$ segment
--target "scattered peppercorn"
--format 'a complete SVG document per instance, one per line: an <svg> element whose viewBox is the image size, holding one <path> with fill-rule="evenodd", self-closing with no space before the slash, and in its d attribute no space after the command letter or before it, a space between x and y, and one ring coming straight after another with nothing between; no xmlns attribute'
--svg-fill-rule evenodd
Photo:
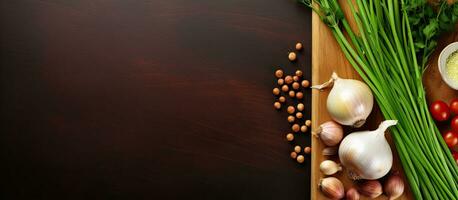
<svg viewBox="0 0 458 200"><path fill-rule="evenodd" d="M310 84L308 80L303 80L301 83L302 87L307 88L309 85Z"/></svg>
<svg viewBox="0 0 458 200"><path fill-rule="evenodd" d="M306 126L310 127L311 125L311 120L306 120L305 123Z"/></svg>
<svg viewBox="0 0 458 200"><path fill-rule="evenodd" d="M280 93L280 89L278 88L274 88L273 91L274 96L275 95L279 95Z"/></svg>
<svg viewBox="0 0 458 200"><path fill-rule="evenodd" d="M294 148L294 152L299 153L301 152L302 148L298 145L297 144Z"/></svg>
<svg viewBox="0 0 458 200"><path fill-rule="evenodd" d="M303 125L300 127L301 132L305 132L304 133L308 130L307 126Z"/></svg>
<svg viewBox="0 0 458 200"><path fill-rule="evenodd" d="M304 149L304 153L309 154L311 153L311 148L309 147L305 147Z"/></svg>
<svg viewBox="0 0 458 200"><path fill-rule="evenodd" d="M305 159L303 155L299 155L298 157L297 155L297 161L298 163L302 163L306 160Z"/></svg>
<svg viewBox="0 0 458 200"><path fill-rule="evenodd" d="M293 77L288 75L288 76L285 77L285 83L287 84L291 84L293 81Z"/></svg>
<svg viewBox="0 0 458 200"><path fill-rule="evenodd" d="M299 111L303 111L304 109L304 104L300 103L297 105L297 110Z"/></svg>
<svg viewBox="0 0 458 200"><path fill-rule="evenodd" d="M287 107L287 111L289 114L293 114L295 112L295 108L293 106L289 106Z"/></svg>
<svg viewBox="0 0 458 200"><path fill-rule="evenodd" d="M292 83L292 87L294 90L298 90L300 86L301 85L297 82L293 82L295 83Z"/></svg>
<svg viewBox="0 0 458 200"><path fill-rule="evenodd" d="M275 75L278 79L279 78L283 77L283 73L284 75L283 70L279 69L275 71Z"/></svg>
<svg viewBox="0 0 458 200"><path fill-rule="evenodd" d="M279 98L274 104L274 108L278 110L282 108L281 104L286 102L286 94L292 98L303 99L304 94L301 90L301 86L305 88L309 87L310 83L308 80L304 80L304 73L300 69L296 70L294 74L290 75L285 75L285 72L281 69L277 69L275 72L275 77L278 78L277 83L278 87L273 88L272 93ZM287 121L292 124L291 129L294 132L287 133L286 136L287 141L292 142L295 137L293 133L306 132L311 124L310 120L305 121L304 125L299 125L297 121L295 124L296 119L303 119L305 115L301 112L304 111L305 107L303 103L298 103L296 106L292 105L288 106L286 110L290 114L287 118ZM298 155L301 153L302 147L298 145L296 145L290 155L291 158L296 160L299 164L305 162L305 158L304 155ZM288 59L292 62L296 61L298 57L295 52L288 52ZM295 50L299 51L303 49L302 43L298 42L295 46ZM306 146L303 150L307 154L311 153L311 148Z"/></svg>
<svg viewBox="0 0 458 200"><path fill-rule="evenodd" d="M286 85L283 85L281 89L283 92L287 92L289 89L290 88Z"/></svg>
<svg viewBox="0 0 458 200"><path fill-rule="evenodd" d="M275 102L274 104L274 108L278 110L281 109L281 105L280 102Z"/></svg>
<svg viewBox="0 0 458 200"><path fill-rule="evenodd" d="M287 141L293 141L294 139L294 135L292 133L288 133L286 136Z"/></svg>
<svg viewBox="0 0 458 200"><path fill-rule="evenodd" d="M297 124L293 124L291 128L293 132L297 132L295 133L299 132L300 128L301 127Z"/></svg>
<svg viewBox="0 0 458 200"><path fill-rule="evenodd" d="M299 51L300 50L302 49L302 45L299 41L295 46L295 49Z"/></svg>
<svg viewBox="0 0 458 200"><path fill-rule="evenodd" d="M293 123L295 121L295 117L291 115L289 115L287 119L287 120L289 123Z"/></svg>
<svg viewBox="0 0 458 200"><path fill-rule="evenodd" d="M291 51L288 55L288 59L291 61L295 61L296 59L296 53L292 52Z"/></svg>

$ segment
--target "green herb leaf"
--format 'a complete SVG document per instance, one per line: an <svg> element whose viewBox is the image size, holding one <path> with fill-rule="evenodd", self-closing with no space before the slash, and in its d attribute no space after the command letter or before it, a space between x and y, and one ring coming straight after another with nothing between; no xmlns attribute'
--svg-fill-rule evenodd
<svg viewBox="0 0 458 200"><path fill-rule="evenodd" d="M426 37L427 38L431 38L436 35L437 32L439 28L439 24L437 19L430 19L429 24L424 28L423 29L423 33Z"/></svg>

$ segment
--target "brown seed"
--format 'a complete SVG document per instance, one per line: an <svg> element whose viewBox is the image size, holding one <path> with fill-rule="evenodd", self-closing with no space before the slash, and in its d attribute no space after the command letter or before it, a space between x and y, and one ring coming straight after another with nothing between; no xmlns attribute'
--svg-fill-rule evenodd
<svg viewBox="0 0 458 200"><path fill-rule="evenodd" d="M297 82L297 80L298 82L300 78L298 77L300 76L293 76L293 80Z"/></svg>
<svg viewBox="0 0 458 200"><path fill-rule="evenodd" d="M284 96L280 96L279 98L279 102L283 103L286 102L286 98Z"/></svg>
<svg viewBox="0 0 458 200"><path fill-rule="evenodd" d="M290 153L290 157L293 159L296 159L297 157L297 153L293 151L293 152Z"/></svg>
<svg viewBox="0 0 458 200"><path fill-rule="evenodd" d="M286 85L283 85L281 89L283 92L287 92L289 89L290 88Z"/></svg>
<svg viewBox="0 0 458 200"><path fill-rule="evenodd" d="M283 85L284 83L284 79L281 78L277 80L277 84L279 85Z"/></svg>
<svg viewBox="0 0 458 200"><path fill-rule="evenodd" d="M302 99L303 97L303 93L301 92L297 92L296 95L297 100L298 99Z"/></svg>
<svg viewBox="0 0 458 200"><path fill-rule="evenodd" d="M301 132L304 132L305 133L308 129L306 125L302 125L300 128Z"/></svg>
<svg viewBox="0 0 458 200"><path fill-rule="evenodd" d="M294 139L294 135L292 133L288 133L286 136L287 141L293 141Z"/></svg>
<svg viewBox="0 0 458 200"><path fill-rule="evenodd" d="M296 158L298 163L302 163L306 160L305 159L303 155L298 155L300 156L296 156L298 157Z"/></svg>
<svg viewBox="0 0 458 200"><path fill-rule="evenodd" d="M298 145L297 144L294 148L294 152L299 153L301 152L302 148Z"/></svg>
<svg viewBox="0 0 458 200"><path fill-rule="evenodd" d="M287 84L291 84L293 81L293 77L289 75L285 77L285 83Z"/></svg>
<svg viewBox="0 0 458 200"><path fill-rule="evenodd" d="M310 84L308 80L303 80L301 83L302 87L306 88L309 87L309 83Z"/></svg>
<svg viewBox="0 0 458 200"><path fill-rule="evenodd" d="M297 110L299 111L303 111L304 109L304 104L300 103L297 105Z"/></svg>
<svg viewBox="0 0 458 200"><path fill-rule="evenodd" d="M289 106L287 107L287 111L289 114L293 114L295 112L295 108L293 106Z"/></svg>
<svg viewBox="0 0 458 200"><path fill-rule="evenodd" d="M296 54L294 52L290 52L288 55L288 59L291 61L295 61L296 59Z"/></svg>
<svg viewBox="0 0 458 200"><path fill-rule="evenodd" d="M301 77L303 74L304 73L300 70L296 70L295 75L299 77Z"/></svg>
<svg viewBox="0 0 458 200"><path fill-rule="evenodd" d="M281 109L281 105L280 102L275 102L274 104L274 108L278 110Z"/></svg>
<svg viewBox="0 0 458 200"><path fill-rule="evenodd" d="M305 123L306 126L310 127L311 125L311 120L306 120Z"/></svg>
<svg viewBox="0 0 458 200"><path fill-rule="evenodd" d="M292 98L296 97L295 96L295 92L292 90L289 91L289 96Z"/></svg>
<svg viewBox="0 0 458 200"><path fill-rule="evenodd" d="M297 112L296 114L296 118L301 119L303 116L304 115L300 112Z"/></svg>
<svg viewBox="0 0 458 200"><path fill-rule="evenodd" d="M278 88L274 88L273 91L274 96L275 95L279 95L280 93L280 89Z"/></svg>
<svg viewBox="0 0 458 200"><path fill-rule="evenodd" d="M287 119L287 120L289 123L293 123L295 121L295 117L291 115L289 115Z"/></svg>
<svg viewBox="0 0 458 200"><path fill-rule="evenodd" d="M302 49L302 45L299 41L295 46L295 49L299 51L300 50Z"/></svg>
<svg viewBox="0 0 458 200"><path fill-rule="evenodd" d="M293 82L295 83L292 83L292 87L294 90L298 90L300 86L301 85L297 82Z"/></svg>
<svg viewBox="0 0 458 200"><path fill-rule="evenodd" d="M297 133L298 131L299 133L300 127L298 124L293 124L291 130L292 128L292 131Z"/></svg>
<svg viewBox="0 0 458 200"><path fill-rule="evenodd" d="M304 149L304 153L308 154L311 153L311 147L305 147Z"/></svg>
<svg viewBox="0 0 458 200"><path fill-rule="evenodd" d="M283 70L279 69L275 71L275 75L278 79L279 78L283 77L283 73L284 75Z"/></svg>

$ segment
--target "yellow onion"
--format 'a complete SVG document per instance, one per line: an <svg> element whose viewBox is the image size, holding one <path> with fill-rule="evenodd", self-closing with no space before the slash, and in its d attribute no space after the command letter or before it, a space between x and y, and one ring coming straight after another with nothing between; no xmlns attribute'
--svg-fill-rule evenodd
<svg viewBox="0 0 458 200"><path fill-rule="evenodd" d="M371 91L369 87L364 83L358 80L350 79L345 79L341 78L334 72L330 80L324 84L316 86L312 86L313 89L323 89L333 85L333 87L330 92L327 99L327 109L329 113L333 120L343 125L355 127L361 127L365 122L367 118L371 112L373 107L373 96Z"/></svg>

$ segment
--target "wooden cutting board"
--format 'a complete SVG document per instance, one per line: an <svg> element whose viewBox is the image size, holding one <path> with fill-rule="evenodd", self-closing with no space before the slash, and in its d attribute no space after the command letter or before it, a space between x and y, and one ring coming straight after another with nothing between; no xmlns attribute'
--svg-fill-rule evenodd
<svg viewBox="0 0 458 200"><path fill-rule="evenodd" d="M339 47L327 25L324 24L315 13L313 13L312 22L312 85L317 85L329 80L330 76L333 71L337 72L340 77L345 78L360 79L360 77L348 62ZM458 92L450 88L441 80L440 75L437 69L437 59L440 52L447 44L458 40L458 33L452 33L442 38L436 51L430 60L430 64L425 74L424 78L425 88L428 96L427 97L429 101L440 99L447 101L454 97L458 97ZM316 200L327 199L319 190L318 184L320 179L324 177L319 168L319 164L324 160L330 159L338 162L338 156L332 156L330 157L322 155L322 149L325 147L318 138L312 136L312 158L311 199ZM312 90L312 130L314 130L322 123L331 120L326 109L326 100L330 90L323 90L325 91ZM366 130L368 129L372 130L378 127L379 122L383 119L379 110L376 107L369 117L366 123L361 129ZM339 173L336 177L343 181L346 190L353 186L353 182L348 178L346 170ZM395 157L393 169L402 173L403 171L394 146L392 145L393 152ZM404 195L399 200L413 199L410 188L406 187ZM349 10L344 0L340 2L344 10ZM386 135L391 145L391 139L388 132ZM345 133L353 132L354 130L347 129ZM383 194L379 199L388 199ZM361 198L365 200L370 198Z"/></svg>

